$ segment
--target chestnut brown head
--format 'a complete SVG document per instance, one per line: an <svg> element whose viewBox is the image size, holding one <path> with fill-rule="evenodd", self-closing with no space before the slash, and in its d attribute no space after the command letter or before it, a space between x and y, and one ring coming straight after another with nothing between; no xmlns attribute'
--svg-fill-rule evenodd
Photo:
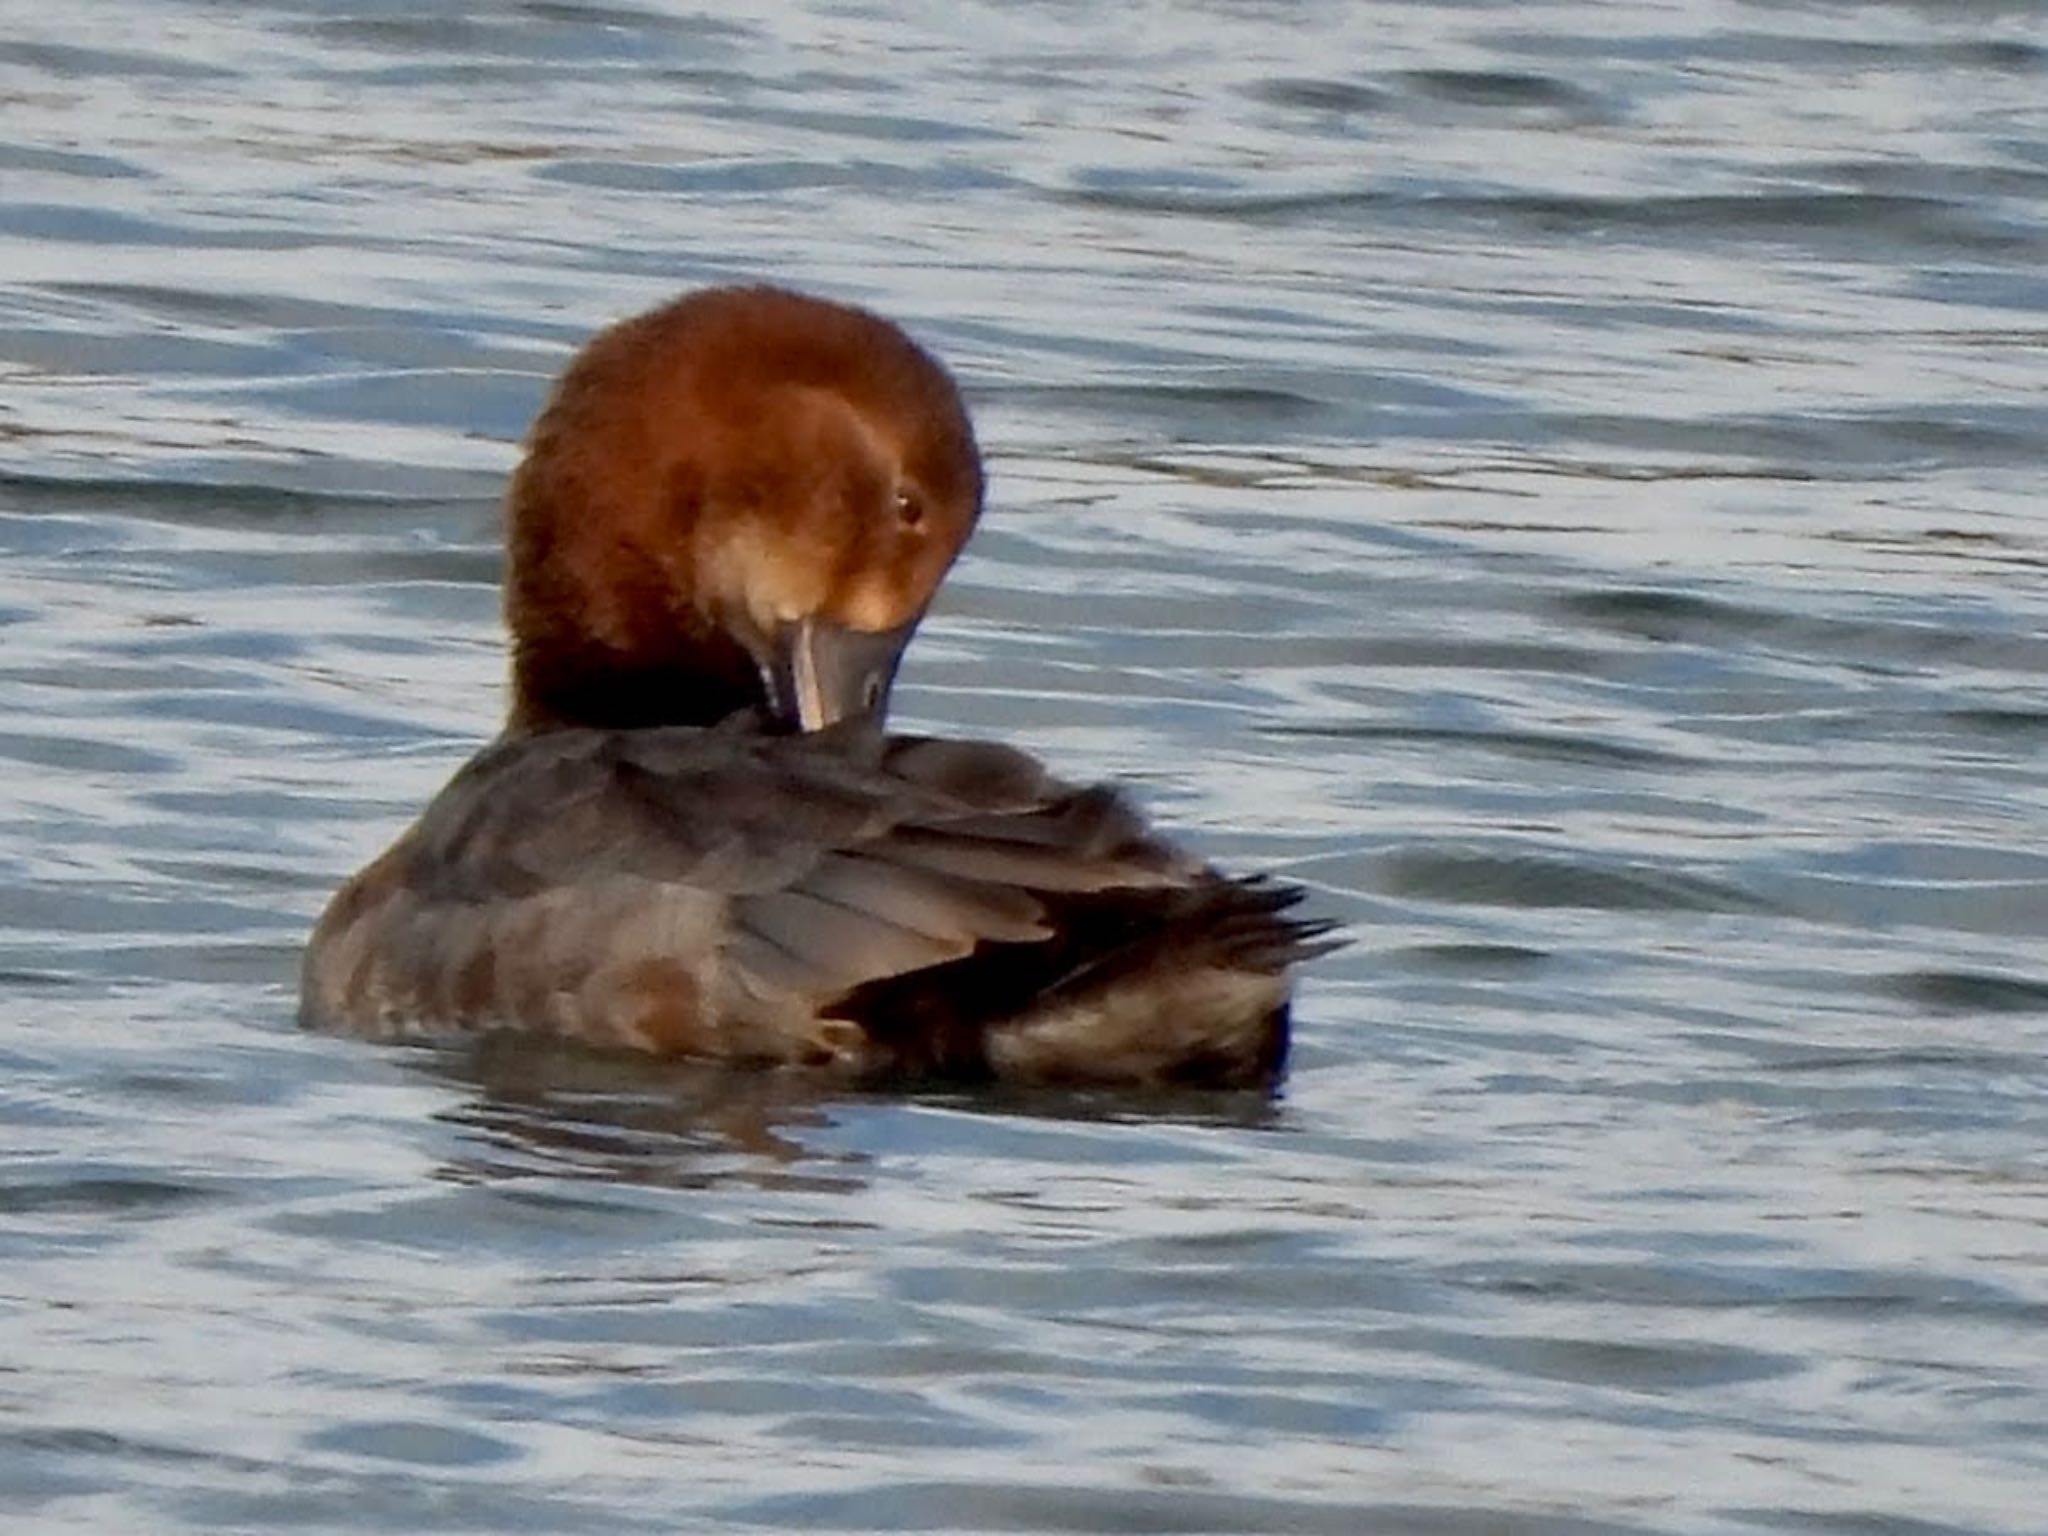
<svg viewBox="0 0 2048 1536"><path fill-rule="evenodd" d="M946 372L894 325L866 312L773 288L707 289L601 333L573 360L534 427L508 499L507 619L514 636L513 725L709 723L752 703L794 728L813 729L852 714L883 710L900 653L978 517L983 493L980 463L964 405Z"/></svg>

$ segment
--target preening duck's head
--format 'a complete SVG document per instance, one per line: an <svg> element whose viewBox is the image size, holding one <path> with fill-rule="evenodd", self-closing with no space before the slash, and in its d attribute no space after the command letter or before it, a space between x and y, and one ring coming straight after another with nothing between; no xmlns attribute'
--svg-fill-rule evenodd
<svg viewBox="0 0 2048 1536"><path fill-rule="evenodd" d="M983 473L959 391L941 367L895 326L867 312L772 287L706 289L602 332L572 361L534 427L509 493L506 612L513 639L514 726L710 723L751 704L792 728L815 729L852 714L882 710L903 648L980 513Z"/></svg>

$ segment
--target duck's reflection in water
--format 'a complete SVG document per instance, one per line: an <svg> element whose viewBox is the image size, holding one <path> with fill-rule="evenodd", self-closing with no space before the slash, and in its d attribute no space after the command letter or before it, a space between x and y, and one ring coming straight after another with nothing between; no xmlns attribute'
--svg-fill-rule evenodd
<svg viewBox="0 0 2048 1536"><path fill-rule="evenodd" d="M466 1181L566 1176L679 1188L706 1188L729 1183L847 1193L865 1186L866 1154L827 1144L834 1106L852 1099L844 1084L810 1072L747 1072L711 1064L606 1054L520 1035L486 1035L413 1048L407 1052L410 1066L468 1090L467 1097L437 1117L466 1131L464 1155L449 1162L447 1176Z"/></svg>
<svg viewBox="0 0 2048 1536"><path fill-rule="evenodd" d="M981 1122L984 1136L998 1121L1044 1133L1028 1137L1036 1150L1093 1161L1104 1154L1086 1129L1134 1124L1285 1130L1286 1106L1262 1090L1066 1090L1030 1087L936 1088L907 1093L863 1090L830 1075L799 1070L751 1071L707 1063L602 1053L521 1033L474 1036L403 1047L409 1067L464 1090L464 1097L436 1117L465 1131L463 1152L446 1163L444 1175L464 1183L566 1176L685 1190L733 1185L817 1193L852 1193L867 1187L872 1157L846 1129L850 1120L910 1110ZM1062 1126L1077 1133L1070 1146L1058 1134Z"/></svg>

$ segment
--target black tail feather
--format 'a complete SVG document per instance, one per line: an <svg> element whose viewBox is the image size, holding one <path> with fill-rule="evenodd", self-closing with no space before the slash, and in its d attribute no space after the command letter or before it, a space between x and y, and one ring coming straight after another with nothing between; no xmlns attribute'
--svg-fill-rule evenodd
<svg viewBox="0 0 2048 1536"><path fill-rule="evenodd" d="M839 999L826 1011L859 1024L890 1058L893 1073L976 1080L992 1075L985 1042L989 1031L1030 1014L1071 1004L1125 983L1143 984L1144 975L1216 970L1278 977L1292 966L1343 946L1333 921L1291 915L1307 893L1303 888L1261 876L1234 879L1211 875L1190 885L1045 895L1053 937L1037 942L986 943L961 959L864 984ZM1260 1080L1276 1078L1281 1061L1258 1064ZM1281 1056L1285 1050L1285 1008L1275 1035ZM1190 1063L1195 1078L1213 1075L1203 1063Z"/></svg>

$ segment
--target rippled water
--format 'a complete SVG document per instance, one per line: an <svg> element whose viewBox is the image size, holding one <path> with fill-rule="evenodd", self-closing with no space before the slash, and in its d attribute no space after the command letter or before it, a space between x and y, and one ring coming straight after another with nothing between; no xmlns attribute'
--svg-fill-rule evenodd
<svg viewBox="0 0 2048 1536"><path fill-rule="evenodd" d="M84 11L0 4L0 1505L10 1530L943 1530L1419 1533L2034 1533L2048 1527L2048 14L2040 4L823 4L738 8L106 0ZM825 1096L801 1083L519 1050L390 1050L294 1030L296 947L323 898L497 721L495 489L548 376L592 327L700 281L767 275L901 317L960 371L993 459L993 508L898 694L918 726L1013 736L1078 776L1113 775L1234 866L1289 871L1356 935L1305 982L1297 1070L1283 1102Z"/></svg>

